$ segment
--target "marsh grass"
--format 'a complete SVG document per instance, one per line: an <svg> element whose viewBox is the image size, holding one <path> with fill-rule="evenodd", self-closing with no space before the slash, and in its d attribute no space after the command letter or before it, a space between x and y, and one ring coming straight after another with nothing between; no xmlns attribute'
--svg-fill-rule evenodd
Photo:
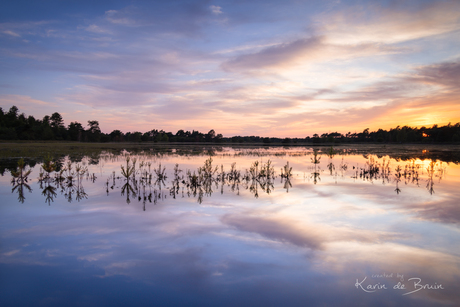
<svg viewBox="0 0 460 307"><path fill-rule="evenodd" d="M171 149L160 146L155 146L151 144L116 143L90 143L70 142L48 141L42 142L12 142L8 143L2 142L0 144L0 158L23 157L38 158L42 158L49 154L53 154L56 157L61 157L68 156L73 160L82 158L86 156L98 155L104 152L108 152L119 155L123 150L136 151L148 150L153 147L159 152L170 152Z"/></svg>

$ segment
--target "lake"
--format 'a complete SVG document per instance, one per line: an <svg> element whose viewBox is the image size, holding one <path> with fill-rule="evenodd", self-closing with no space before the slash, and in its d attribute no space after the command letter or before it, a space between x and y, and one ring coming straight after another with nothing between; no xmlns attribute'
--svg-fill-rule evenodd
<svg viewBox="0 0 460 307"><path fill-rule="evenodd" d="M459 147L402 146L277 147L175 146L160 150L110 152L78 157L56 157L49 173L41 168L44 161L25 158L23 177L15 172L18 158L4 159L0 184L1 201L0 230L0 306L7 306L359 306L453 306L460 302L460 235L460 184Z"/></svg>

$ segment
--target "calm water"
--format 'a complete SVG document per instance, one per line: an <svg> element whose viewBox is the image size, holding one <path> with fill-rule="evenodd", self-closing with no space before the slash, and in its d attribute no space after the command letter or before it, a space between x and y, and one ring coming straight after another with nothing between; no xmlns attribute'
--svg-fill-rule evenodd
<svg viewBox="0 0 460 307"><path fill-rule="evenodd" d="M46 179L39 162L31 170L27 182L16 179L6 170L0 180L1 205L0 226L0 306L233 306L237 305L252 306L453 306L460 302L460 250L459 246L460 198L460 167L448 152L434 157L421 148L409 153L361 152L345 149L328 154L328 148L321 148L317 155L309 148L224 149L202 152L175 150L160 154L152 152L140 153L106 154L70 161L68 157L60 160L61 175L55 171ZM135 158L137 167L129 179L123 176L121 166L127 171Z"/></svg>

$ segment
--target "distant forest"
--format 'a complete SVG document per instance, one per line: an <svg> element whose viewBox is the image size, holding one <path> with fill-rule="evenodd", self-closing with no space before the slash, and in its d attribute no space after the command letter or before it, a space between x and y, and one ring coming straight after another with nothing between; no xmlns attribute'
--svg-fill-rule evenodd
<svg viewBox="0 0 460 307"><path fill-rule="evenodd" d="M101 132L98 120L89 120L85 126L78 122L72 122L66 127L61 115L55 111L51 116L45 115L42 120L27 116L23 113L19 114L19 109L13 105L6 114L0 106L0 140L46 140L92 142L202 142L225 143L299 144L310 143L433 143L460 143L460 122L454 125L438 126L416 128L406 126L393 128L388 131L382 129L370 132L369 127L358 133L349 132L344 135L338 132L315 134L311 137L299 138L285 138L250 136L242 136L224 137L212 130L207 133L202 133L198 131L188 131L180 130L175 133L155 129L143 133L138 131L124 133L119 130L114 130L108 134Z"/></svg>

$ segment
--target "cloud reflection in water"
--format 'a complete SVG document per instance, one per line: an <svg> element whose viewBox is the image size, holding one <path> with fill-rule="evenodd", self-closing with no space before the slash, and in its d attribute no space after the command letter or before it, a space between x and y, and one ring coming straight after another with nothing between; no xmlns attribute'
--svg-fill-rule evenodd
<svg viewBox="0 0 460 307"><path fill-rule="evenodd" d="M280 305L331 304L354 305L358 302L376 305L389 301L408 306L427 306L454 302L459 299L454 290L459 281L458 230L458 193L454 188L458 183L459 168L455 165L448 165L448 174L441 182L435 181L436 193L432 195L422 186L401 183L401 193L397 195L391 182L384 184L351 178L354 165L365 166L366 159L361 156L344 156L350 166L344 177L324 172L316 185L302 173L311 173L309 156L289 156L289 165L293 167L292 185L287 193L278 177L269 195L260 190L258 199L242 184L239 195L226 184L222 194L218 188L200 202L179 192L175 198L169 195L155 204L133 198L129 204L121 193L121 180L107 196L104 178L109 178L113 171L119 172L120 160L105 161L103 167L89 166L91 172L99 172L95 183L83 181L88 198L70 204L65 196L58 194L50 205L44 201L38 182L29 183L32 189L22 204L17 202L17 195L12 194L10 186L2 184L0 188L6 202L2 205L0 266L2 271L1 286L8 293L27 291L30 299L4 296L1 305L9 306L15 299L19 306L41 301L47 305L63 305L73 296L74 305L124 305L178 304L199 305L271 304ZM382 271L445 284L445 291L425 291L406 296L394 291L369 295L355 288L355 280L369 277ZM227 169L236 160L241 172L251 165L254 157L216 156L213 161ZM206 157L191 159L173 156L161 161L170 173L176 162L196 170ZM286 157L272 155L276 171L286 164ZM330 161L326 158L317 166L323 170L328 163L335 163L335 171L339 169L339 160L335 157ZM398 162L391 160L393 170ZM389 278L388 283L397 281Z"/></svg>

